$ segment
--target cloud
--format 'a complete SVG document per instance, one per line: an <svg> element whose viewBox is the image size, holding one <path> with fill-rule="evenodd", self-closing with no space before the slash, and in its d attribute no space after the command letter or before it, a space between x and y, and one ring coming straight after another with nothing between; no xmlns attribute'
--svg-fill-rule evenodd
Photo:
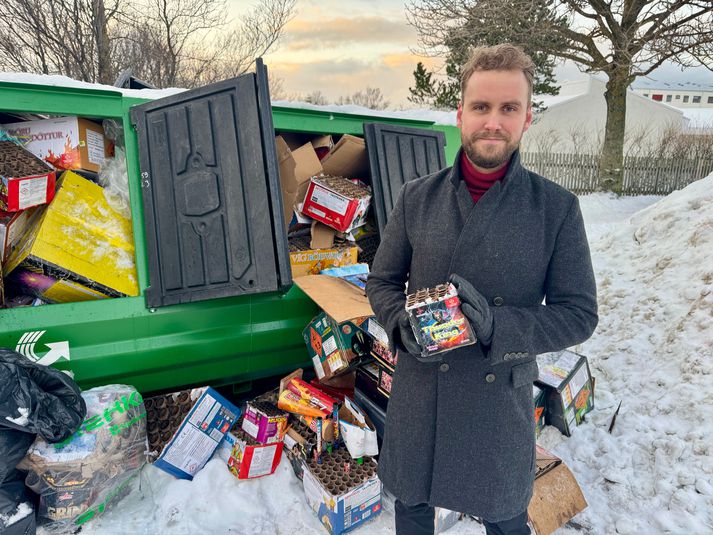
<svg viewBox="0 0 713 535"><path fill-rule="evenodd" d="M317 20L295 19L287 25L283 40L283 50L296 52L348 45L369 43L400 44L406 46L415 44L417 35L414 29L405 22L374 16L368 17L355 17L351 18L341 17L323 20Z"/></svg>

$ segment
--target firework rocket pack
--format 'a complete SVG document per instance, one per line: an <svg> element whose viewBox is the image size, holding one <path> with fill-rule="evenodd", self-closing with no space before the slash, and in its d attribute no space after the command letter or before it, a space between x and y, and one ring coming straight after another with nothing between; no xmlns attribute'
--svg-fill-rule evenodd
<svg viewBox="0 0 713 535"><path fill-rule="evenodd" d="M455 348L476 343L476 337L470 325L461 310L461 302L453 285L448 283L438 285L434 288L421 289L407 296L406 307L414 334L422 349L421 354L422 358L429 358Z"/></svg>

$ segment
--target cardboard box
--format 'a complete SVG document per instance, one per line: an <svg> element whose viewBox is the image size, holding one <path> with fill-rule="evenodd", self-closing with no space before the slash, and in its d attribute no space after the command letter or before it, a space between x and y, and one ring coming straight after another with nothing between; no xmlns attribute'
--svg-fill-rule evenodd
<svg viewBox="0 0 713 535"><path fill-rule="evenodd" d="M4 262L20 239L28 229L37 219L40 214L40 207L35 207L17 212L5 212L0 210L0 263Z"/></svg>
<svg viewBox="0 0 713 535"><path fill-rule="evenodd" d="M262 444L271 444L283 441L287 427L287 413L278 409L274 404L262 401L248 402L242 422L242 429L250 436L258 442Z"/></svg>
<svg viewBox="0 0 713 535"><path fill-rule="evenodd" d="M191 391L190 397L193 404L168 443L163 448L153 465L181 479L191 479L208 461L240 415L240 410L212 388L208 388Z"/></svg>
<svg viewBox="0 0 713 535"><path fill-rule="evenodd" d="M354 350L362 345L362 341L354 339L360 336L366 340L366 336L359 326L368 318L358 318L339 323L336 322L325 313L321 311L303 331L303 337L317 376L320 380L327 379L344 372L358 365L369 351L368 347L358 355Z"/></svg>
<svg viewBox="0 0 713 535"><path fill-rule="evenodd" d="M384 367L379 366L379 383L378 388L380 392L384 394L388 398L390 399L391 387L393 380L393 372Z"/></svg>
<svg viewBox="0 0 713 535"><path fill-rule="evenodd" d="M38 221L19 241L9 256L4 267L5 273L9 273L18 267L62 281L74 287L86 290L87 295L96 294L96 298L107 297L136 296L139 292L135 264L133 239L131 221L122 217L110 207L105 198L102 188L70 171L66 171L62 176L54 200L42 213ZM63 294L46 296L52 301L65 302Z"/></svg>
<svg viewBox="0 0 713 535"><path fill-rule="evenodd" d="M358 227L365 224L368 211L371 201L371 193L365 188L355 184L343 177L323 175L311 178L307 190L301 210L303 214L327 225L341 232L349 232Z"/></svg>
<svg viewBox="0 0 713 535"><path fill-rule="evenodd" d="M0 141L0 210L14 212L50 202L55 194L55 171L47 164L19 145L11 141Z"/></svg>
<svg viewBox="0 0 713 535"><path fill-rule="evenodd" d="M320 323L319 328L311 330L309 326L303 331L303 335L307 334L306 343L318 375L322 373L328 379L333 368L343 371L349 368L340 368L344 360L348 361L348 367L355 366L365 359L363 354L357 359L352 347L358 332L363 332L362 325L374 315L366 295L356 287L337 278L324 275L311 275L294 278L294 283L307 294L324 312L328 317L327 324ZM334 356L332 364L327 360L332 354L340 350L341 352ZM326 353L322 337L334 339L327 342ZM322 321L321 314L313 322Z"/></svg>
<svg viewBox="0 0 713 535"><path fill-rule="evenodd" d="M283 205L283 213L285 221L285 228L288 229L293 216L293 211L297 209L297 205L303 201L311 177L322 172L322 167L313 147L309 142L292 151L282 137L279 136L275 139L278 159Z"/></svg>
<svg viewBox="0 0 713 535"><path fill-rule="evenodd" d="M587 507L587 503L580 488L571 472L560 459L537 445L536 460L536 471L533 496L528 507L528 516L536 535L549 535Z"/></svg>
<svg viewBox="0 0 713 535"><path fill-rule="evenodd" d="M535 430L536 436L538 438L546 422L545 415L546 417L546 398L545 391L534 384L533 387L534 413L535 423Z"/></svg>
<svg viewBox="0 0 713 535"><path fill-rule="evenodd" d="M539 375L536 385L545 390L546 400L546 423L555 426L566 436L571 436L573 429L583 421L585 414L592 410L594 406L593 382L587 359L583 356L567 350L557 352L538 355Z"/></svg>
<svg viewBox="0 0 713 535"><path fill-rule="evenodd" d="M310 430L306 424L302 422L296 417L289 417L290 424L284 438L284 451L289 461L296 476L301 480L303 479L304 463L309 462L313 457L316 444L316 434Z"/></svg>
<svg viewBox="0 0 713 535"><path fill-rule="evenodd" d="M81 169L97 173L105 159L111 156L111 142L105 138L102 126L89 120L79 117L69 116L7 124L0 126L11 135L21 140L25 148L41 159L62 170Z"/></svg>
<svg viewBox="0 0 713 535"><path fill-rule="evenodd" d="M355 246L343 246L324 249L310 249L309 244L299 240L290 240L290 262L293 278L309 275L315 275L325 268L356 264L359 249Z"/></svg>
<svg viewBox="0 0 713 535"><path fill-rule="evenodd" d="M323 172L329 175L346 177L347 178L360 179L365 182L369 182L369 162L364 139L351 135L345 133L322 161Z"/></svg>
<svg viewBox="0 0 713 535"><path fill-rule="evenodd" d="M324 459L322 465L317 465L313 459L308 463L303 463L303 484L306 500L330 535L339 535L360 526L380 513L382 509L381 498L381 483L376 474L376 463L371 459L366 459L363 465L359 465L345 457L344 449L340 448L337 452L332 454L334 462ZM349 473L345 473L343 462L349 463L350 469Z"/></svg>
<svg viewBox="0 0 713 535"><path fill-rule="evenodd" d="M283 448L283 441L269 444L261 444L247 434L241 427L241 421L238 426L232 429L228 440L234 442L228 463L229 471L239 479L251 479L265 476L274 473L281 459Z"/></svg>
<svg viewBox="0 0 713 535"><path fill-rule="evenodd" d="M377 364L373 363L368 363L358 368L356 371L355 397L357 391L361 392L367 398L380 408L385 411L388 406L389 397L384 394L379 388L379 368Z"/></svg>

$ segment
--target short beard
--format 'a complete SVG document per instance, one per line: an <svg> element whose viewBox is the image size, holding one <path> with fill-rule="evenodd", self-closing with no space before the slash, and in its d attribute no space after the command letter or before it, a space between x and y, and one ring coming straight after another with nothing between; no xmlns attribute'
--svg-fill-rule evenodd
<svg viewBox="0 0 713 535"><path fill-rule="evenodd" d="M462 135L462 147L471 163L483 169L496 169L509 162L512 155L519 147L519 140L515 143L511 143L509 139L505 137L500 137L506 141L506 144L502 151L495 152L489 155L477 151L475 147L476 141L484 136L477 134L472 134L468 140Z"/></svg>

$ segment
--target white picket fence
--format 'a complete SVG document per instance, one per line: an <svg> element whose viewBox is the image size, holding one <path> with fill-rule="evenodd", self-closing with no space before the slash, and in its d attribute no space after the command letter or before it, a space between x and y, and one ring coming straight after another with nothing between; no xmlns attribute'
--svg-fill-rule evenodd
<svg viewBox="0 0 713 535"><path fill-rule="evenodd" d="M663 158L626 157L624 164L625 169L622 193L626 195L659 194L665 195L713 173L713 160L694 160ZM524 166L578 194L597 192L598 155L551 153L522 153L521 157Z"/></svg>

